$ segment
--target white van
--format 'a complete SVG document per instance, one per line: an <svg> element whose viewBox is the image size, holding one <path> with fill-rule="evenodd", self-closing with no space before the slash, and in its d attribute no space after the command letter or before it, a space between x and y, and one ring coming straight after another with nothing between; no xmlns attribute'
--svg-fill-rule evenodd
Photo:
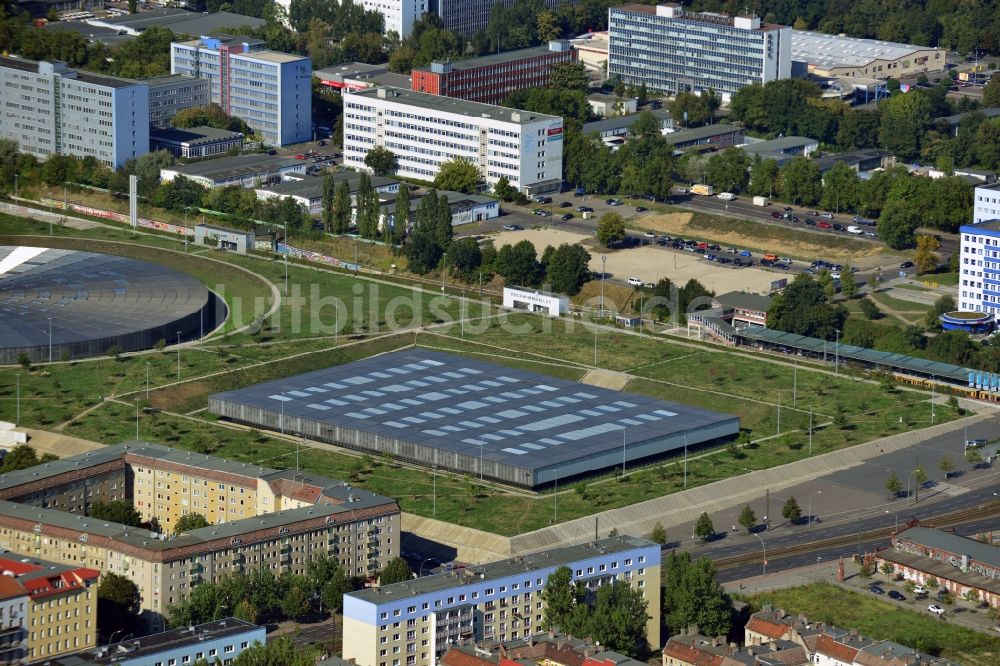
<svg viewBox="0 0 1000 666"><path fill-rule="evenodd" d="M642 286L644 281L637 277L630 277L627 279L627 283L632 286Z"/></svg>
<svg viewBox="0 0 1000 666"><path fill-rule="evenodd" d="M718 198L725 201L732 201L736 199L736 195L732 193L728 192L724 192L717 195Z"/></svg>
<svg viewBox="0 0 1000 666"><path fill-rule="evenodd" d="M855 235L861 235L864 231L857 226L852 225L847 228L848 233Z"/></svg>

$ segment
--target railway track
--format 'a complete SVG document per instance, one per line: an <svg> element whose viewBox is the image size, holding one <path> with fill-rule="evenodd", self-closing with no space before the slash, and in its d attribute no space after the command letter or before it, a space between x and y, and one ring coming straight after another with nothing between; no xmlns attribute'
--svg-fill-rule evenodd
<svg viewBox="0 0 1000 666"><path fill-rule="evenodd" d="M1000 515L1000 502L990 502L973 507L919 520L922 527L945 527L958 525ZM784 547L769 548L767 554L769 560L843 545L856 544L859 536L855 533ZM721 570L755 562L761 558L759 552L718 558L711 558L717 570ZM867 541L887 537L890 530L880 528L861 532L861 541Z"/></svg>

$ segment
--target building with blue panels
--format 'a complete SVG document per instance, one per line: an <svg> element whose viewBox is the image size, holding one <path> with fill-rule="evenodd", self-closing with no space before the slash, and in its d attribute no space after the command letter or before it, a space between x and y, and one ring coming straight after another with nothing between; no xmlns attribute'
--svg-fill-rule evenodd
<svg viewBox="0 0 1000 666"><path fill-rule="evenodd" d="M630 393L619 392L462 357L417 348L388 353L347 364L210 396L209 410L230 420L378 454L388 454L405 461L530 488L585 474L592 474L739 433L739 417Z"/></svg>
<svg viewBox="0 0 1000 666"><path fill-rule="evenodd" d="M641 591L648 604L647 640L655 648L660 646L660 546L644 539L626 536L617 536L582 544L532 554L381 587L344 594L343 657L361 666L434 666L449 647L464 641L494 640L503 643L543 632L544 606L542 594L549 576L561 566L571 569L573 581L593 591L605 584L626 584Z"/></svg>
<svg viewBox="0 0 1000 666"><path fill-rule="evenodd" d="M231 617L221 620L121 641L86 651L45 660L52 666L164 666L190 666L202 660L210 664L230 664L245 650L257 643L264 644L266 640L266 628Z"/></svg>
<svg viewBox="0 0 1000 666"><path fill-rule="evenodd" d="M952 311L940 315L938 319L941 325L944 330L955 330L964 331L973 334L983 334L991 332L995 325L995 321L992 315L980 312Z"/></svg>
<svg viewBox="0 0 1000 666"><path fill-rule="evenodd" d="M961 311L989 314L994 320L1000 309L1000 219L988 219L969 225L965 225L960 228L960 257L958 293L958 304ZM976 188L977 195L983 190L988 188Z"/></svg>

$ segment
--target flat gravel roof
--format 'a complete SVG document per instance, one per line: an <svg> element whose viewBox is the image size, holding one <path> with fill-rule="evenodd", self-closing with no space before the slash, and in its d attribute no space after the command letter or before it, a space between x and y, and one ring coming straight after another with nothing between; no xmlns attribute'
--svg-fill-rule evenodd
<svg viewBox="0 0 1000 666"><path fill-rule="evenodd" d="M211 396L211 401L231 418L236 410L245 415L242 421L254 421L253 414L281 415L287 425L293 420L351 429L434 448L433 458L421 463L443 465L457 454L532 470L570 465L601 454L611 454L620 465L624 446L630 447L653 441L664 441L661 452L682 447L685 434L691 445L710 439L701 431L714 427L730 428L729 435L738 430L738 417L685 405L568 381L455 355L413 348ZM566 475L586 471L566 468Z"/></svg>

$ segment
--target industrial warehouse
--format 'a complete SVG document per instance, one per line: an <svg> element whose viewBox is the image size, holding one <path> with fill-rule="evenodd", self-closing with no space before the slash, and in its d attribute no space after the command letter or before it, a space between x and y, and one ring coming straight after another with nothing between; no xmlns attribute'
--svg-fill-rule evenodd
<svg viewBox="0 0 1000 666"><path fill-rule="evenodd" d="M209 397L209 410L229 420L379 454L389 454L400 460L530 488L641 461L738 434L739 417L568 381L453 355L412 348Z"/></svg>
<svg viewBox="0 0 1000 666"><path fill-rule="evenodd" d="M226 318L225 304L195 278L158 265L122 257L94 253L37 247L0 246L0 364L15 364L24 353L32 363L49 362L103 355L114 349L125 352L151 348L161 340L172 342L195 339L213 330Z"/></svg>

